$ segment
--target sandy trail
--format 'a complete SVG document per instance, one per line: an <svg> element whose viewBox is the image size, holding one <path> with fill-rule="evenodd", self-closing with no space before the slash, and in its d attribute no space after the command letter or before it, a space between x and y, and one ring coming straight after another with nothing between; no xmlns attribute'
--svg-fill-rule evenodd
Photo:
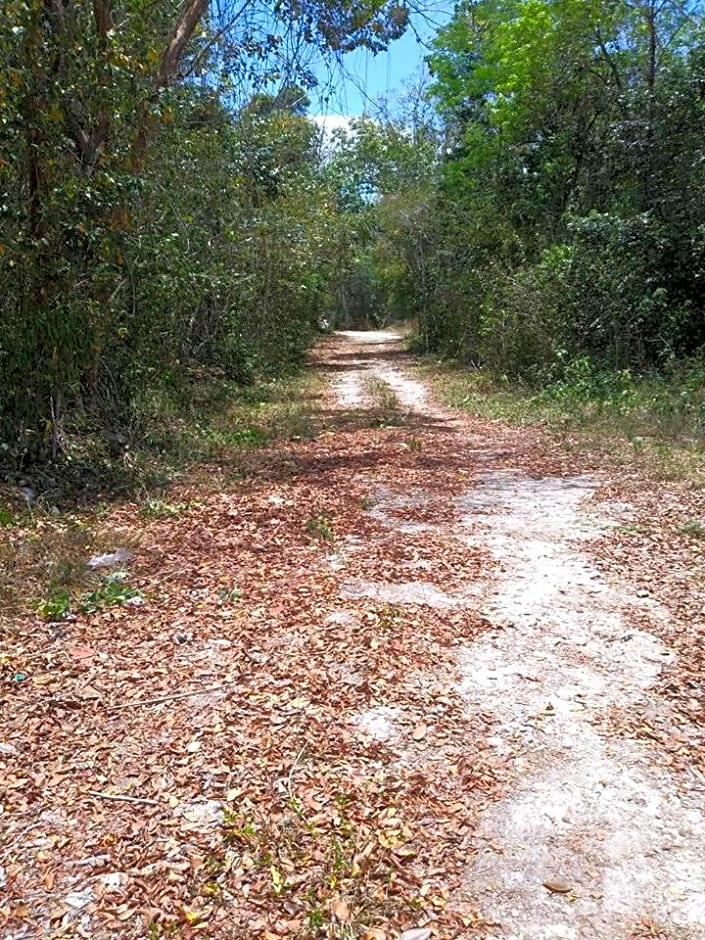
<svg viewBox="0 0 705 940"><path fill-rule="evenodd" d="M439 607L484 607L497 629L457 651L458 682L469 708L490 716L488 741L498 754L516 755L502 799L483 812L473 839L474 854L455 904L477 910L494 926L486 935L515 940L610 940L646 935L701 940L705 937L705 824L701 797L660 767L655 753L605 730L605 710L612 708L668 719L667 704L650 690L673 655L653 633L627 627L628 609L638 607L656 621L669 614L628 584L611 583L589 563L589 542L628 516L629 506L608 506L593 499L600 483L586 476L531 478L496 461L490 447L473 452L480 470L462 495L448 495L456 514L452 523L460 550L478 545L489 551L500 569L496 576L452 590L430 581L359 581L343 585L342 596ZM402 410L464 427L464 420L435 405L426 386L412 376L397 357L399 337L392 332L360 333L342 333L349 367L332 384L340 409L365 408L364 378L371 375L390 386ZM361 716L361 724L383 741L394 737L394 712L377 709ZM394 526L393 509L409 497L390 483L369 511ZM412 498L423 504L422 492Z"/></svg>
<svg viewBox="0 0 705 940"><path fill-rule="evenodd" d="M350 341L351 348L359 352L349 359L349 368L333 383L340 407L353 409L364 404L367 399L365 392L365 380L372 378L384 382L391 390L402 408L409 411L418 410L425 405L428 395L426 387L420 382L406 375L404 371L390 361L379 355L379 350L388 346L393 349L398 348L400 336L393 331L371 331L367 332L341 331L337 335Z"/></svg>
<svg viewBox="0 0 705 940"><path fill-rule="evenodd" d="M0 937L144 940L145 936L226 940L642 940L705 940L705 835L698 655L700 609L694 547L672 538L687 597L660 587L669 575L645 563L644 547L660 542L625 542L623 532L645 518L641 510L605 499L612 483L590 457L548 448L537 433L439 407L394 332L339 334L321 342L313 354L331 389L311 397L311 434L274 441L270 447L229 456L168 488L170 514L148 518L138 502L115 505L109 520L114 533L140 533L129 577L145 599L48 624L29 612L6 645L0 729Z"/></svg>

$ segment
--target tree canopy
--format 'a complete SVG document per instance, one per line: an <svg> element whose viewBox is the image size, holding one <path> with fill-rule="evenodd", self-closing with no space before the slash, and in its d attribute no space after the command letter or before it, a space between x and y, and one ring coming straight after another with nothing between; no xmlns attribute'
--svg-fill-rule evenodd
<svg viewBox="0 0 705 940"><path fill-rule="evenodd" d="M508 374L545 382L583 358L613 369L662 369L675 360L700 353L705 337L702 282L705 275L705 74L703 6L694 0L463 0L432 43L429 87L409 90L402 107L357 119L322 151L319 129L308 117L312 54L339 56L355 47L377 52L404 32L410 8L393 0L209 3L203 0L131 1L7 0L0 22L0 239L0 366L3 376L0 415L4 464L69 458L74 441L87 430L109 439L138 433L143 404L206 369L246 382L259 372L284 368L301 358L322 315L353 325L416 318L420 345Z"/></svg>

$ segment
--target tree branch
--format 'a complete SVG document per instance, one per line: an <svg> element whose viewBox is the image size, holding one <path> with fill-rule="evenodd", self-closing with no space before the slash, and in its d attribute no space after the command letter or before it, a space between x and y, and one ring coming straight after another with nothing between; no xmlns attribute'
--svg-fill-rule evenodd
<svg viewBox="0 0 705 940"><path fill-rule="evenodd" d="M169 36L166 47L162 55L154 81L155 90L168 86L177 75L179 64L193 33L209 6L209 0L183 0L178 20Z"/></svg>
<svg viewBox="0 0 705 940"><path fill-rule="evenodd" d="M113 13L111 5L111 0L93 0L93 5L94 17L98 39L98 44L101 51L106 49L108 33L113 29L114 25Z"/></svg>
<svg viewBox="0 0 705 940"><path fill-rule="evenodd" d="M152 83L152 94L142 102L138 120L138 126L133 145L131 160L131 171L138 174L144 168L151 132L153 120L151 109L152 102L161 89L169 86L178 76L178 67L195 30L208 8L210 0L183 0L178 20L170 33L156 73Z"/></svg>

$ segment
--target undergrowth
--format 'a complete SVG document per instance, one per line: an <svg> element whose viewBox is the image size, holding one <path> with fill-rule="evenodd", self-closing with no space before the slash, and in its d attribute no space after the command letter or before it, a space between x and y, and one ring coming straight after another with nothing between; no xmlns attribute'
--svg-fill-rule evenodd
<svg viewBox="0 0 705 940"><path fill-rule="evenodd" d="M426 359L421 367L446 404L469 412L518 425L543 425L569 449L597 449L622 460L634 458L655 475L665 479L687 479L696 484L703 484L703 451L705 447L705 362L695 362L672 369L666 374L635 375L628 370L608 371L596 366L585 357L566 366L560 379L541 388L491 375L480 369L467 369Z"/></svg>
<svg viewBox="0 0 705 940"><path fill-rule="evenodd" d="M7 624L23 614L38 612L48 619L59 618L73 610L119 602L129 597L124 584L100 579L86 567L90 555L133 546L139 537L115 530L109 523L111 503L123 501L136 502L139 517L146 521L178 516L190 510L190 504L169 498L169 485L202 468L222 467L222 477L234 483L246 478L251 453L273 441L306 438L316 433L310 416L319 378L311 371L243 388L232 383L203 379L169 398L154 397L141 403L140 416L120 454L113 454L92 437L69 436L61 463L34 468L0 485L0 622Z"/></svg>

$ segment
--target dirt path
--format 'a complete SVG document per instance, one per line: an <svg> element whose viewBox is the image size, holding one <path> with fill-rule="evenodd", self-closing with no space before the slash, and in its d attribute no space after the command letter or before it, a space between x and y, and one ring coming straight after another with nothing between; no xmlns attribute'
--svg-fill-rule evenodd
<svg viewBox="0 0 705 940"><path fill-rule="evenodd" d="M646 607L651 618L664 619L670 615L648 599L640 600L633 586L608 581L589 562L585 546L607 527L629 519L629 506L610 507L592 500L600 481L581 475L534 479L505 465L494 466L490 447L475 456L482 466L466 492L448 498L458 516L440 525L453 525L458 543L487 549L502 568L478 590L475 584L450 597L438 583L371 583L346 588L349 593L431 606L483 604L492 621L507 627L462 647L457 653L461 689L469 708L491 715L487 741L500 754L514 754L513 778L501 800L480 815L473 843L477 856L467 872L466 898L497 926L497 936L535 940L622 937L639 922L653 922L669 936L705 938L705 818L702 812L702 791L687 793L643 748L605 733L599 722L607 707L663 713L667 706L648 692L673 655L654 634L627 626L629 606ZM349 394L364 372L388 384L404 408L448 421L448 412L432 405L426 388L389 362L383 349L393 349L394 334L344 334L361 352L336 389L341 406L358 406L361 397ZM390 487L374 509L380 515L406 497Z"/></svg>
<svg viewBox="0 0 705 940"><path fill-rule="evenodd" d="M253 453L246 470L219 465L173 488L169 505L182 508L165 518L146 521L132 504L112 511L111 526L143 536L129 575L144 601L48 625L31 618L19 626L6 660L13 678L4 688L0 740L0 934L7 938L150 938L404 940L495 938L502 940L705 940L705 834L702 777L679 770L701 744L692 724L661 695L662 678L684 655L663 641L676 614L623 574L606 574L595 547L634 514L629 505L603 499L606 482L571 456L539 449L535 435L438 407L393 333L346 334L324 340L316 354L329 389L315 405L316 435ZM698 715L694 680L685 698Z"/></svg>

